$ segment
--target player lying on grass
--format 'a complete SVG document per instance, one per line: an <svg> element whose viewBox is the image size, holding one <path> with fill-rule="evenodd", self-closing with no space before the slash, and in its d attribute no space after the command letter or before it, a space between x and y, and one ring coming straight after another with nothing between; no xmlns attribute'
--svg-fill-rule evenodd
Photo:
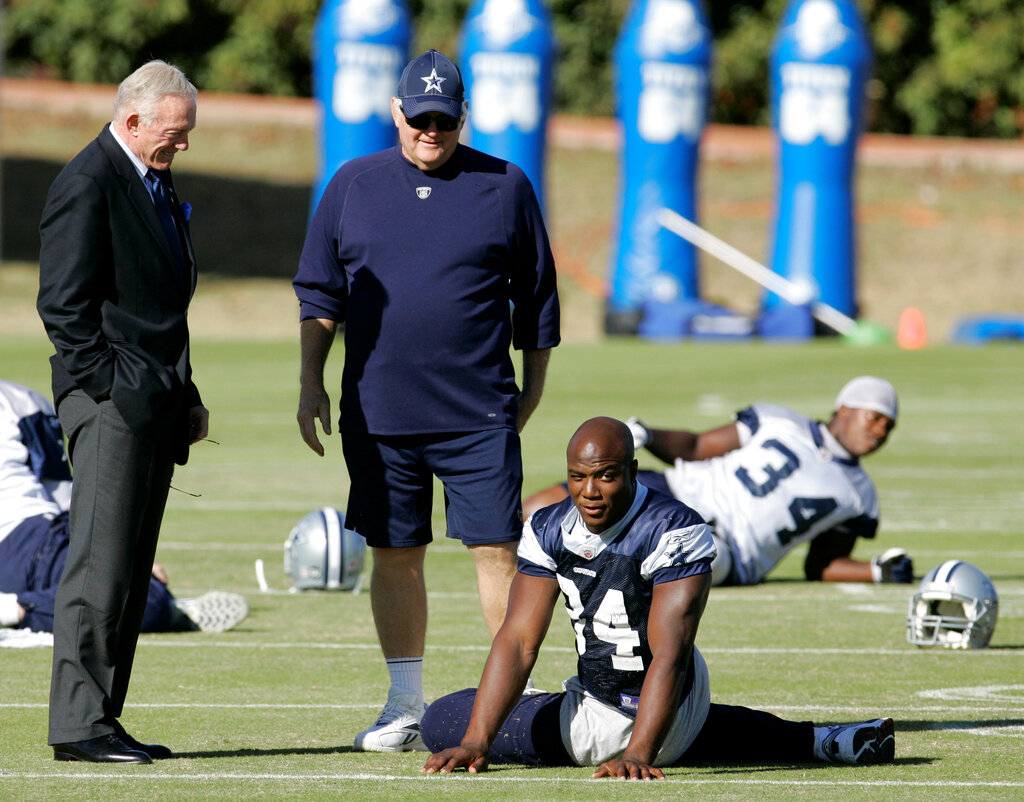
<svg viewBox="0 0 1024 802"><path fill-rule="evenodd" d="M61 426L49 401L31 389L0 379L0 626L52 632L56 592L63 572L69 544L68 510L72 484L64 447ZM215 590L193 599L177 599L169 592L165 571L154 564L142 627L143 632L204 630L221 631L232 628L246 618L250 607L242 595Z"/></svg>
<svg viewBox="0 0 1024 802"><path fill-rule="evenodd" d="M465 689L430 704L421 723L423 742L433 752L422 770L446 773L461 767L477 773L493 762L554 766L597 766L594 778L663 779L660 767L696 762L788 763L818 761L855 764L888 762L894 758L894 724L889 718L854 724L817 727L811 723L786 721L764 711L710 703L708 669L694 642L710 588L715 545L708 526L690 507L638 483L631 432L622 421L597 417L584 423L570 440L567 452L569 499L536 512L525 525L505 622L494 640L478 689ZM560 592L575 630L578 655L577 676L568 679L562 693L523 693L549 625Z"/></svg>
<svg viewBox="0 0 1024 802"><path fill-rule="evenodd" d="M701 433L679 430L651 429L634 417L628 421L636 448L643 447L671 466L663 473L645 470L639 473L640 482L689 504L711 525L718 550L713 569L712 585L746 585L760 583L785 555L800 544L811 542L803 567L807 579L840 582L913 582L913 562L903 549L893 548L867 562L850 557L857 538L874 539L879 521L879 507L873 483L860 465L860 459L882 448L896 423L899 402L891 383L879 378L861 375L847 383L839 393L831 419L826 423L814 421L778 405L756 404L738 412L733 423ZM530 496L524 503L524 516L566 497L566 485L558 485Z"/></svg>

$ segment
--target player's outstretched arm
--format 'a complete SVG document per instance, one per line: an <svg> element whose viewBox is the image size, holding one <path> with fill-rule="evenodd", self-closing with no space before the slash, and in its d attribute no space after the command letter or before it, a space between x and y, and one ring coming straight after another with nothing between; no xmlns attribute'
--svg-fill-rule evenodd
<svg viewBox="0 0 1024 802"><path fill-rule="evenodd" d="M634 436L634 444L636 448L644 447L660 460L671 464L677 459L688 461L704 460L719 456L740 447L739 433L735 423L730 424L700 433L683 430L656 429L648 427L636 418L631 418L628 423Z"/></svg>
<svg viewBox="0 0 1024 802"><path fill-rule="evenodd" d="M653 657L642 688L636 720L630 740L621 758L605 762L593 773L592 778L612 777L623 779L664 779L664 773L653 764L678 710L697 631L711 585L711 574L707 573L655 585L648 624L648 635Z"/></svg>
<svg viewBox="0 0 1024 802"><path fill-rule="evenodd" d="M848 557L837 557L825 566L820 577L823 582L862 582L907 584L913 582L913 561L909 554L901 548L890 548L881 555L874 557L869 561L863 561Z"/></svg>
<svg viewBox="0 0 1024 802"><path fill-rule="evenodd" d="M851 556L858 537L857 532L840 529L834 529L822 533L812 540L805 559L804 567L806 579L813 581L837 582L912 583L914 578L912 557L902 548L889 548L882 554L866 561L856 559Z"/></svg>
<svg viewBox="0 0 1024 802"><path fill-rule="evenodd" d="M873 582L871 564L865 561L861 561L850 557L836 557L827 564L823 569L820 576L820 580L826 582Z"/></svg>
<svg viewBox="0 0 1024 802"><path fill-rule="evenodd" d="M510 590L508 609L505 621L495 638L483 672L466 733L460 745L429 756L422 770L426 773L448 773L462 767L471 773L484 772L488 766L487 753L502 724L520 698L537 658L538 651L546 634L559 593L557 581L552 577L540 577L517 573Z"/></svg>

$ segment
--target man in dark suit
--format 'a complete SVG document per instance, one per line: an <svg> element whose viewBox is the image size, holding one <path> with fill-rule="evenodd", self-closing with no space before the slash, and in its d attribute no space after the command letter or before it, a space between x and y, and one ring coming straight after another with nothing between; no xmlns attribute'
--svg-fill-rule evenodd
<svg viewBox="0 0 1024 802"><path fill-rule="evenodd" d="M186 311L196 283L196 267L188 228L189 206L177 203L169 170L176 153L187 149L196 114L196 89L175 66L152 60L119 85L113 121L61 171L49 191L41 222L40 285L37 307L56 352L51 358L54 403L66 434L75 475L70 511L70 546L56 601L48 736L57 760L140 763L171 755L165 746L139 743L119 724L148 592L159 531L174 464L186 463L189 445L207 436L209 416L192 381Z"/></svg>

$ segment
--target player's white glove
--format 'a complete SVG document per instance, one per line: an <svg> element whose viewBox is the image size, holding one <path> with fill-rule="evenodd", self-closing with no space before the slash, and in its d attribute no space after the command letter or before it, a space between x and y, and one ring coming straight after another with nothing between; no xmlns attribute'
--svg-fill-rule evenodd
<svg viewBox="0 0 1024 802"><path fill-rule="evenodd" d="M16 593L0 593L0 627L13 627L19 625L21 618Z"/></svg>
<svg viewBox="0 0 1024 802"><path fill-rule="evenodd" d="M872 577L875 583L894 583L907 584L913 582L913 564L912 559L906 551L900 548L890 548L881 555L871 559L871 567Z"/></svg>
<svg viewBox="0 0 1024 802"><path fill-rule="evenodd" d="M635 449L643 448L650 442L651 436L650 430L636 417L632 417L625 421L633 436L634 446Z"/></svg>

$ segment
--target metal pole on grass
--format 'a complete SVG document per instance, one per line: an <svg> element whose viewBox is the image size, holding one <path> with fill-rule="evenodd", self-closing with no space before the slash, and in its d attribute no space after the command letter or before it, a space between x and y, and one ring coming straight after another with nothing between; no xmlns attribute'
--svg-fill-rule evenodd
<svg viewBox="0 0 1024 802"><path fill-rule="evenodd" d="M657 218L660 225L737 270L793 305L810 305L812 316L842 335L851 335L858 326L857 321L827 304L813 300L815 293L812 285L796 283L776 273L672 210L664 207L659 210Z"/></svg>

